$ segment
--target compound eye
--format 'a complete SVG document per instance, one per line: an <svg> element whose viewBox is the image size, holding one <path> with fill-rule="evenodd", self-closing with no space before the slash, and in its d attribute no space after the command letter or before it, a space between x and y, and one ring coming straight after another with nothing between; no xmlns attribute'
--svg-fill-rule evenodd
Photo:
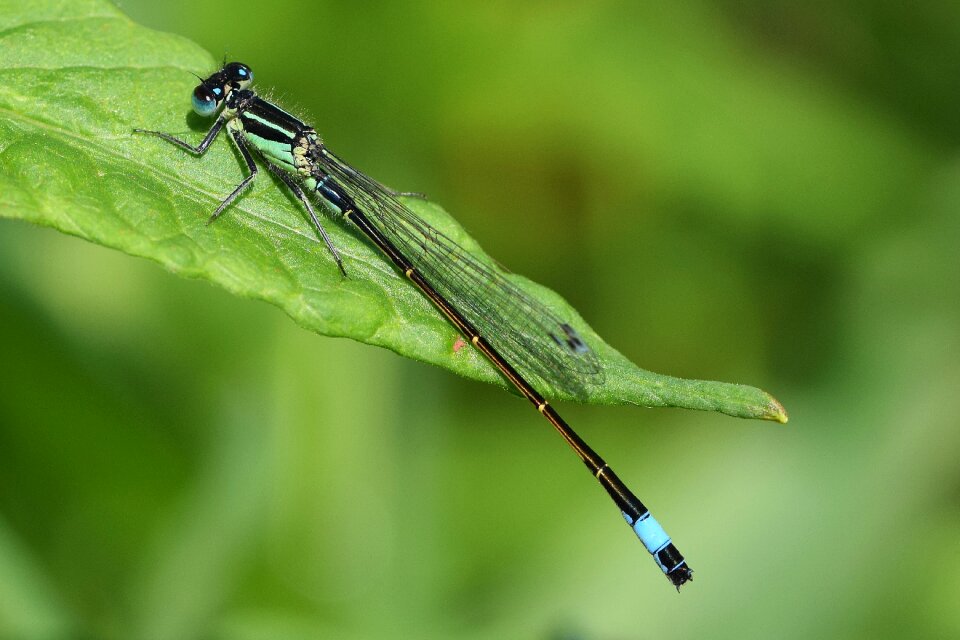
<svg viewBox="0 0 960 640"><path fill-rule="evenodd" d="M253 79L253 71L243 63L235 62L229 64L225 69L227 72L230 81L236 83L242 88L246 87Z"/></svg>
<svg viewBox="0 0 960 640"><path fill-rule="evenodd" d="M213 115L217 109L220 100L224 91L218 87L211 88L201 83L194 91L192 97L192 103L194 111L199 115L206 117Z"/></svg>

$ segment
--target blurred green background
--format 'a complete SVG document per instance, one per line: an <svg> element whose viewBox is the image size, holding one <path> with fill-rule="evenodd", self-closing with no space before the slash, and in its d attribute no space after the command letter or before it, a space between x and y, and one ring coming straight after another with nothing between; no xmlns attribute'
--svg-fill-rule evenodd
<svg viewBox="0 0 960 640"><path fill-rule="evenodd" d="M22 223L0 222L0 638L661 638L960 637L960 259L960 118L960 3L679 2L661 6L606 2L458 3L155 2L124 0L121 8L147 26L188 36L216 55L250 63L261 88L316 126L331 148L388 185L425 192L456 216L505 265L561 292L610 343L647 369L674 375L748 383L771 391L791 413L786 426L688 411L563 405L562 412L652 507L696 570L694 582L677 596L560 439L519 398L368 346L307 334L276 309L169 275L153 264ZM184 78L184 110L193 83Z"/></svg>

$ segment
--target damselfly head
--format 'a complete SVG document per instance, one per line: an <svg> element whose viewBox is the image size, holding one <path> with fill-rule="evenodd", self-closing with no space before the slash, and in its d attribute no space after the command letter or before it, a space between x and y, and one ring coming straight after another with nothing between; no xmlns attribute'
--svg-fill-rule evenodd
<svg viewBox="0 0 960 640"><path fill-rule="evenodd" d="M232 91L245 88L253 81L253 72L248 66L238 62L231 62L201 82L194 90L192 98L193 107L196 113L205 117L213 116Z"/></svg>

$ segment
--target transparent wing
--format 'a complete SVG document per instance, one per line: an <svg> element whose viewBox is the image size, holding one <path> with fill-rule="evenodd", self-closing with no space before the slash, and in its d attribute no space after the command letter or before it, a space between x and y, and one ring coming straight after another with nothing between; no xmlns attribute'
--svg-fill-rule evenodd
<svg viewBox="0 0 960 640"><path fill-rule="evenodd" d="M506 360L525 376L534 376L577 397L584 397L585 387L603 383L603 371L597 357L574 328L541 303L533 299L509 281L492 265L483 264L450 238L428 224L397 199L397 195L328 152L320 158L327 172L345 188L357 205L435 290L452 304Z"/></svg>

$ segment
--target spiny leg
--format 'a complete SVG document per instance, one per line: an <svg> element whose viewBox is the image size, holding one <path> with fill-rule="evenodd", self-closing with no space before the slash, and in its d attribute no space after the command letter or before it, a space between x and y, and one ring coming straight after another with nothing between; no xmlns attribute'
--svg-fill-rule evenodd
<svg viewBox="0 0 960 640"><path fill-rule="evenodd" d="M134 129L134 133L143 133L157 136L182 148L190 152L198 155L202 155L220 132L225 123L223 118L219 117L201 142L196 147L170 134L162 132L142 129Z"/></svg>
<svg viewBox="0 0 960 640"><path fill-rule="evenodd" d="M250 172L248 176L224 199L208 220L208 225L218 218L223 211L253 180L256 176L258 169L241 135L231 130L231 136L245 161ZM216 121L204 138L196 147L170 134L162 132L142 129L133 129L137 133L143 133L157 136L174 144L181 148L197 155L201 155L205 152L224 126L226 120L221 116Z"/></svg>
<svg viewBox="0 0 960 640"><path fill-rule="evenodd" d="M216 220L221 214L236 198L256 177L258 172L258 168L242 136L239 132L231 130L231 139L233 140L245 161L250 172L241 182L221 203L208 220L207 225Z"/></svg>
<svg viewBox="0 0 960 640"><path fill-rule="evenodd" d="M283 181L286 185L297 197L305 206L313 223L330 251L344 277L348 277L343 265L341 257L318 218L311 203L302 188L286 171L270 162L266 160L266 165L271 172Z"/></svg>

